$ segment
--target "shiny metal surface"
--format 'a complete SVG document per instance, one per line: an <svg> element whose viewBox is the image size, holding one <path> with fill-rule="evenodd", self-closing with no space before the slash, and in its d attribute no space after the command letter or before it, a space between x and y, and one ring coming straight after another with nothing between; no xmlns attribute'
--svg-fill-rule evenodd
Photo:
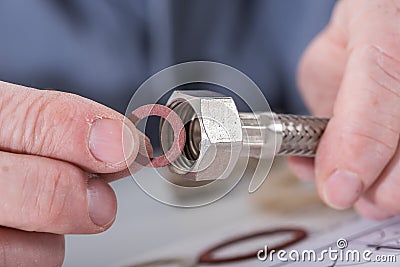
<svg viewBox="0 0 400 267"><path fill-rule="evenodd" d="M329 119L295 115L277 114L270 112L240 113L237 109L233 99L208 91L175 91L168 102L168 106L180 116L185 125L187 139L182 155L172 165L173 171L195 181L226 178L239 157L265 158L274 155L281 155L314 156L320 139Z"/></svg>
<svg viewBox="0 0 400 267"><path fill-rule="evenodd" d="M185 125L187 139L182 155L169 166L174 172L194 181L213 180L227 177L233 169L242 149L242 143L243 139L241 123L236 106L232 98L223 96L212 92L199 90L197 91L175 91L170 98L167 105L178 114ZM171 136L170 128L166 127L161 132L161 140L167 142L164 146L169 147L172 140L166 136Z"/></svg>
<svg viewBox="0 0 400 267"><path fill-rule="evenodd" d="M324 118L320 118L309 116L303 116L279 114L277 116L280 125L279 134L282 138L282 142L277 155L291 155L308 156L310 157L315 156L316 150L320 139L330 119Z"/></svg>
<svg viewBox="0 0 400 267"><path fill-rule="evenodd" d="M275 155L278 147L279 148L282 141L281 135L276 135L276 131L280 126L278 121L274 113L267 112L269 113L239 113L242 125L243 137L243 147L241 155L243 157L262 158L268 156L272 154ZM272 150L275 153L271 153Z"/></svg>
<svg viewBox="0 0 400 267"><path fill-rule="evenodd" d="M277 114L270 112L262 113L240 113L242 127L244 134L243 145L248 147L248 156L258 158L263 157L263 155L270 155L270 153L261 153L266 150L273 151L275 155L293 155L311 157L315 156L316 150L320 139L327 124L330 119L308 116ZM276 146L274 146L274 137L276 142ZM246 154L241 155L246 157Z"/></svg>

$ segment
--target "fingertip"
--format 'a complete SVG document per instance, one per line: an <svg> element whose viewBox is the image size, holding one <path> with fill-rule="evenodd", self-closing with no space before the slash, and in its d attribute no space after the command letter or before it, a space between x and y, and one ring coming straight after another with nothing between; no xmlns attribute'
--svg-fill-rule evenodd
<svg viewBox="0 0 400 267"><path fill-rule="evenodd" d="M333 208L340 210L349 208L353 206L360 196L363 190L363 184L361 180L358 175L352 172L345 170L336 170L323 182L322 187L322 193L323 199L327 205Z"/></svg>
<svg viewBox="0 0 400 267"><path fill-rule="evenodd" d="M370 156L370 140L366 137L355 134L354 130L355 126L351 122L347 122L342 113L333 117L330 121L319 144L316 159L316 180L320 196L327 205L335 209L341 210L351 208L360 197L364 191L368 189L376 176L375 174L379 166L374 162L375 158Z"/></svg>
<svg viewBox="0 0 400 267"><path fill-rule="evenodd" d="M91 126L89 136L89 149L94 158L102 162L106 165L111 166L116 170L119 170L127 166L132 159L138 154L138 137L134 126L129 126L125 123L119 120L113 119L96 119Z"/></svg>
<svg viewBox="0 0 400 267"><path fill-rule="evenodd" d="M374 220L378 220L378 221L387 219L393 217L393 215L381 209L364 198L363 197L358 200L354 206L355 210L362 216L369 219Z"/></svg>
<svg viewBox="0 0 400 267"><path fill-rule="evenodd" d="M117 210L117 201L116 196L113 190L106 182L101 179L97 178L92 178L88 180L87 192L88 212L91 220L95 225L101 227L101 230L105 230L111 226L115 219L116 214Z"/></svg>
<svg viewBox="0 0 400 267"><path fill-rule="evenodd" d="M143 135L130 120L126 118L123 123L123 135L122 133L123 149L124 159L126 166L123 167L127 167L134 162L139 152L140 147L142 142L140 138L141 135Z"/></svg>

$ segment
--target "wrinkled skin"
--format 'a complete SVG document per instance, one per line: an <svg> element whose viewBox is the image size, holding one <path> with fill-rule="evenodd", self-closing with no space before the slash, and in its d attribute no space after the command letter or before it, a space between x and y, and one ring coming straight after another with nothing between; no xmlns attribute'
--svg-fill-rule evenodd
<svg viewBox="0 0 400 267"><path fill-rule="evenodd" d="M53 91L43 91L0 82L0 126L0 220L0 266L60 266L64 258L64 234L74 233L89 234L102 232L111 226L115 218L117 205L115 195L108 183L107 173L116 173L124 170L137 154L139 146L131 140L137 140L137 132L133 125L127 125L122 115L102 105L75 95ZM122 132L132 135L124 145L127 161L123 153Z"/></svg>
<svg viewBox="0 0 400 267"><path fill-rule="evenodd" d="M98 233L109 228L115 219L117 205L115 195L105 178L92 178L91 173L114 173L124 170L129 163L124 160L121 136L123 131L133 135L138 134L132 125L123 125L123 116L106 107L75 95L52 91L41 91L0 82L0 215L0 266L32 266L33 261L37 266L60 266L64 257L64 233ZM305 53L299 68L299 81L303 96L312 113L322 116L333 116L320 144L315 161L302 158L291 158L290 162L295 173L306 179L315 179L321 197L327 204L336 208L347 208L353 206L364 216L380 219L400 214L400 171L398 143L400 127L400 37L400 1L380 0L343 0L338 2L330 24L309 47ZM127 147L132 160L137 153L138 144L128 142Z"/></svg>
<svg viewBox="0 0 400 267"><path fill-rule="evenodd" d="M344 209L354 206L357 211L368 218L382 219L400 214L400 152L398 148L400 123L400 0L343 0L338 2L329 24L310 45L304 54L298 69L298 79L303 97L311 112L316 115L332 117L319 146L315 160L302 158L291 158L290 163L295 174L307 180L315 180L320 196L328 205L338 209Z"/></svg>

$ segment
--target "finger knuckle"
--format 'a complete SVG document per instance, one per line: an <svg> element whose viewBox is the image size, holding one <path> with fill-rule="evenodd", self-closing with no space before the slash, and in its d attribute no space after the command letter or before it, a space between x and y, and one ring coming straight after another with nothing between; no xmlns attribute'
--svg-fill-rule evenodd
<svg viewBox="0 0 400 267"><path fill-rule="evenodd" d="M369 79L373 82L372 83L380 88L380 92L386 94L391 97L400 98L400 61L398 61L394 55L389 52L385 51L377 46L369 44L371 45L364 45L360 48L361 52L361 57L366 61L364 65Z"/></svg>
<svg viewBox="0 0 400 267"><path fill-rule="evenodd" d="M76 187L80 185L78 181L81 177L82 173L74 168L66 168L60 164L60 166L55 165L46 170L42 169L30 173L26 179L32 179L32 175L36 174L33 186L33 188L24 187L26 191L26 198L23 205L22 211L28 211L29 216L24 229L39 231L45 229L51 228L52 225L59 223L71 212L66 205L68 205L68 200L71 196L69 195L77 191ZM31 227L35 229L28 229Z"/></svg>
<svg viewBox="0 0 400 267"><path fill-rule="evenodd" d="M354 153L356 157L364 153L368 152L373 151L375 159L379 161L375 163L382 162L387 162L393 155L398 145L391 141L395 140L386 136L379 135L363 130L356 129L352 129L345 133L347 142L348 150L349 151Z"/></svg>
<svg viewBox="0 0 400 267"><path fill-rule="evenodd" d="M52 155L59 146L59 142L64 134L66 136L71 129L70 127L63 127L68 121L72 120L75 115L74 112L75 109L68 107L70 106L59 99L62 99L62 92L50 91L52 92L42 92L26 99L26 104L25 115L20 128L24 129L20 142L24 148L34 154L41 154Z"/></svg>

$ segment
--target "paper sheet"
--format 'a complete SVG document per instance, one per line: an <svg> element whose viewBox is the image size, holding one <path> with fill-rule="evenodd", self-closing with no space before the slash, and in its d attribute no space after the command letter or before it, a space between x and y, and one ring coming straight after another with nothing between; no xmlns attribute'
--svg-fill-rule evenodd
<svg viewBox="0 0 400 267"><path fill-rule="evenodd" d="M286 250L289 252L293 249L302 252L306 250L312 250L316 252L317 258L321 256L322 251L329 251L330 248L339 252L329 257L328 252L325 253L324 260L310 261L286 262L280 262L276 258L275 262L266 261L256 265L250 265L253 266L333 266L399 266L400 256L400 217L382 222L374 222L361 218L349 224L344 224L332 229L319 237L310 238L298 246ZM365 252L365 258L362 256Z"/></svg>

